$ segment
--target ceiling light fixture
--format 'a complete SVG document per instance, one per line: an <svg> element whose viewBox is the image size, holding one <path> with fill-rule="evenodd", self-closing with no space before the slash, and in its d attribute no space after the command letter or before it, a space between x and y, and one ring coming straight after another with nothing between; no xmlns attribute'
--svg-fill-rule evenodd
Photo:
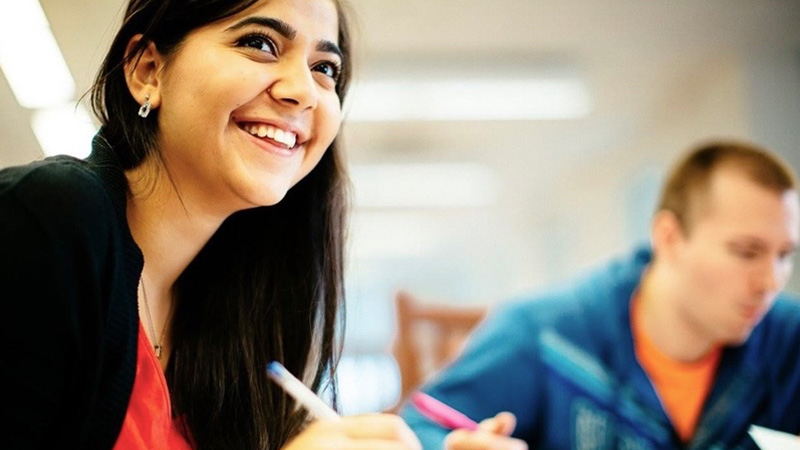
<svg viewBox="0 0 800 450"><path fill-rule="evenodd" d="M64 59L52 34L45 14L37 0L2 0L0 4L0 66L19 104L30 109L49 107L71 101L75 91L75 84Z"/></svg>
<svg viewBox="0 0 800 450"><path fill-rule="evenodd" d="M429 164L416 163L412 164L352 164L350 172L354 187L354 199L356 208L476 208L490 206L495 203L499 195L500 184L494 171L484 165L472 163L437 163Z"/></svg>
<svg viewBox="0 0 800 450"><path fill-rule="evenodd" d="M32 128L45 156L51 156L59 154L65 154L84 159L91 151L91 142L97 130L89 114L83 106L72 103L51 108L38 110L33 113L31 121Z"/></svg>
<svg viewBox="0 0 800 450"><path fill-rule="evenodd" d="M373 61L365 65L362 78L353 83L347 115L347 120L365 122L388 121L433 121L554 120L577 119L590 114L592 106L590 96L578 69L574 65L558 60L530 60L524 56L498 55L487 57L449 55L440 57L394 58Z"/></svg>
<svg viewBox="0 0 800 450"><path fill-rule="evenodd" d="M384 121L429 121L528 120L559 120L580 118L589 114L591 108L587 92L580 80L560 79L486 79L420 80L366 80L353 86L354 101L347 116L348 120L367 122Z"/></svg>

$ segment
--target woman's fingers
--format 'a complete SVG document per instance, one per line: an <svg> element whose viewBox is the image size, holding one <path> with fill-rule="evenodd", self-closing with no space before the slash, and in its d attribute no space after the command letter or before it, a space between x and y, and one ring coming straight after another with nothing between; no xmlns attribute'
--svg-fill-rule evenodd
<svg viewBox="0 0 800 450"><path fill-rule="evenodd" d="M387 414L372 414L368 415L342 417L341 420L319 421L314 422L287 445L283 450L421 450L421 446L417 438L400 417Z"/></svg>
<svg viewBox="0 0 800 450"><path fill-rule="evenodd" d="M353 416L347 417L342 420L343 429L348 436L355 439L376 439L393 440L404 443L409 446L408 449L421 449L421 445L416 436L399 416L388 414L366 414L368 415Z"/></svg>
<svg viewBox="0 0 800 450"><path fill-rule="evenodd" d="M358 440L349 442L345 450L409 450L409 448L406 444L395 442L390 442L382 440Z"/></svg>

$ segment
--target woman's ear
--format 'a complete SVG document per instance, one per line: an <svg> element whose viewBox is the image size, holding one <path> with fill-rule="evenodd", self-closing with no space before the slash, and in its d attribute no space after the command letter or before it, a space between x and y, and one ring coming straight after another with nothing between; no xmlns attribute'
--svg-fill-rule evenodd
<svg viewBox="0 0 800 450"><path fill-rule="evenodd" d="M148 42L140 54L129 60L127 58L141 42L143 35L137 34L131 38L127 46L125 55L127 61L124 68L126 80L129 90L136 101L141 105L149 100L151 109L156 109L160 104L160 81L164 63L164 59L153 42Z"/></svg>

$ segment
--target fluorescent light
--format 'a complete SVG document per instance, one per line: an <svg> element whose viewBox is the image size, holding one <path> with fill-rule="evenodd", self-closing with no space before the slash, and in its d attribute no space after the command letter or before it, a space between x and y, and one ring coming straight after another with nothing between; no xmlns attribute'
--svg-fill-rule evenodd
<svg viewBox="0 0 800 450"><path fill-rule="evenodd" d="M79 105L77 106L73 103L47 109L38 110L33 113L31 124L35 135L45 155L50 156L58 154L65 154L80 158L84 158L90 154L92 140L97 130L85 108Z"/></svg>
<svg viewBox="0 0 800 450"><path fill-rule="evenodd" d="M401 79L365 80L353 86L353 100L347 119L353 121L398 121L421 120L431 121L446 120L552 120L581 118L591 111L589 96L582 82L576 79L540 79L476 78L472 79L454 78L450 79L416 80Z"/></svg>
<svg viewBox="0 0 800 450"><path fill-rule="evenodd" d="M353 261L362 261L375 259L398 258L418 258L432 255L438 252L448 233L440 220L421 213L374 211L357 211L352 217L350 234L351 238L350 256Z"/></svg>
<svg viewBox="0 0 800 450"><path fill-rule="evenodd" d="M75 91L75 84L64 59L50 30L45 14L37 0L0 0L0 66L19 104L27 108L41 108L62 104L72 99Z"/></svg>
<svg viewBox="0 0 800 450"><path fill-rule="evenodd" d="M498 196L499 182L494 172L486 166L469 163L439 163L437 164L364 164L351 166L351 175L355 189L355 203L356 207L377 208L440 208L463 207L483 207L493 204Z"/></svg>

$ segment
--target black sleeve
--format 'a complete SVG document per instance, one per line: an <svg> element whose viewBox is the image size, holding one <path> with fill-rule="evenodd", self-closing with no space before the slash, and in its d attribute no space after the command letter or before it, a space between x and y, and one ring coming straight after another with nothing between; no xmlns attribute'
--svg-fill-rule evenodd
<svg viewBox="0 0 800 450"><path fill-rule="evenodd" d="M99 371L100 327L103 269L108 237L96 212L98 203L103 201L102 192L98 195L97 183L76 169L50 171L41 169L23 176L0 176L0 307L4 318L0 333L4 354L0 374L0 448L35 448L70 447L83 441L90 407L96 396L97 375Z"/></svg>

